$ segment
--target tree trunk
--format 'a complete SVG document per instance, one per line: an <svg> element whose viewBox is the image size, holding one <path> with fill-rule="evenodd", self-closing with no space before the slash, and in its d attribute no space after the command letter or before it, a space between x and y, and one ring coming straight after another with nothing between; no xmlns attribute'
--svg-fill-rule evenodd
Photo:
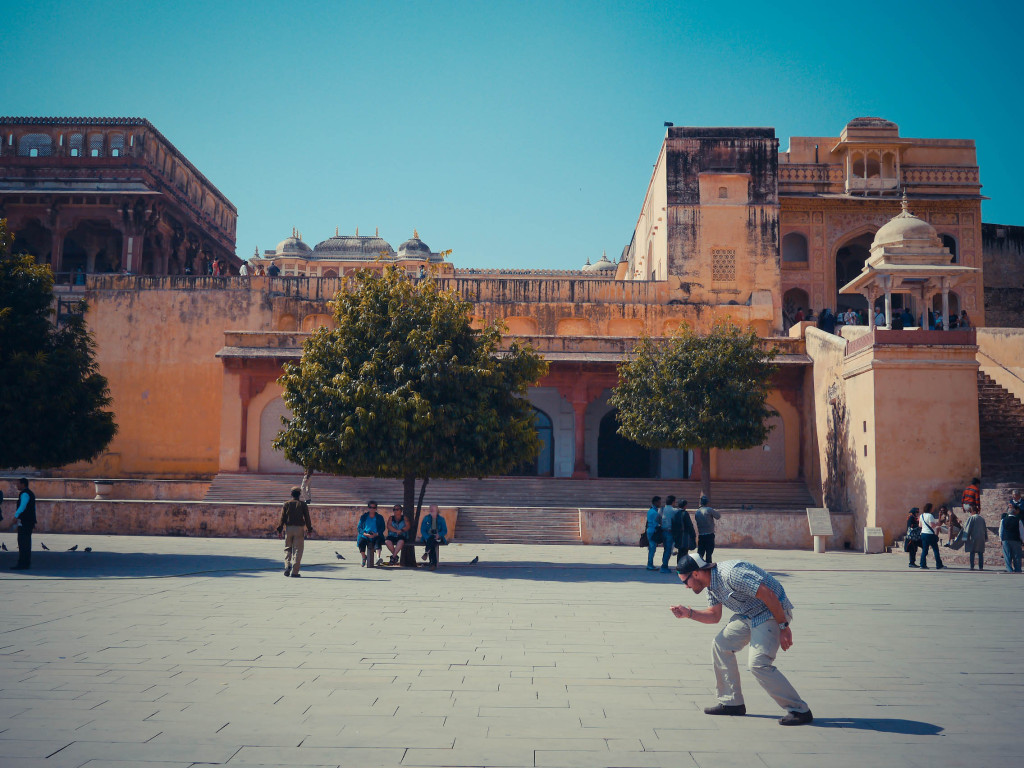
<svg viewBox="0 0 1024 768"><path fill-rule="evenodd" d="M711 471L710 464L710 447L702 446L698 448L701 465L701 491L702 495L707 496L710 504L710 475Z"/></svg>
<svg viewBox="0 0 1024 768"><path fill-rule="evenodd" d="M415 475L406 475L403 480L403 514L408 526L409 535L402 549L399 562L401 567L417 568L415 542L418 517L413 511L415 506L415 485L416 479Z"/></svg>

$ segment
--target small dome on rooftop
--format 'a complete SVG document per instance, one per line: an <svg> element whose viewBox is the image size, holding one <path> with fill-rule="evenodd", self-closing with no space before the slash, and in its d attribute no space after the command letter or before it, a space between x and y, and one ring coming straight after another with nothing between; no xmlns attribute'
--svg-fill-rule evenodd
<svg viewBox="0 0 1024 768"><path fill-rule="evenodd" d="M429 259L431 255L431 249L418 237L418 231L414 230L413 236L399 246L398 253L400 257Z"/></svg>
<svg viewBox="0 0 1024 768"><path fill-rule="evenodd" d="M310 247L302 240L301 235L297 230L293 228L292 235L282 241L276 246L275 255L280 256L286 256L290 255L303 256L308 255L311 251Z"/></svg>
<svg viewBox="0 0 1024 768"><path fill-rule="evenodd" d="M942 246L935 229L925 221L910 213L907 200L903 198L903 211L879 229L874 238L871 249L877 248L889 245L911 244L915 245Z"/></svg>

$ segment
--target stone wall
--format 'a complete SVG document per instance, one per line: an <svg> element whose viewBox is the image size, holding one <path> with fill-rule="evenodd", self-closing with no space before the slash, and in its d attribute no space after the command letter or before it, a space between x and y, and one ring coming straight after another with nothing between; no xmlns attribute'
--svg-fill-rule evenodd
<svg viewBox="0 0 1024 768"><path fill-rule="evenodd" d="M39 499L37 503L38 533L73 533L97 535L153 535L219 537L273 537L280 518L281 504L250 504L203 502L188 503L157 501L90 501L74 499ZM326 505L310 505L311 520L318 537L331 540L354 540L359 517L366 511L364 506ZM458 514L457 508L441 507L450 531L455 531ZM14 505L13 499L4 501L5 510L13 514Z"/></svg>
<svg viewBox="0 0 1024 768"><path fill-rule="evenodd" d="M812 549L814 539L810 536L806 512L723 511L721 520L716 521L716 547L799 549ZM582 538L585 544L637 546L646 522L646 511L602 509L580 509ZM832 514L834 534L827 543L829 549L860 549L859 541L854 541L854 519L852 514Z"/></svg>
<svg viewBox="0 0 1024 768"><path fill-rule="evenodd" d="M982 223L982 246L984 265L984 292L986 325L998 327L1024 327L1024 227Z"/></svg>

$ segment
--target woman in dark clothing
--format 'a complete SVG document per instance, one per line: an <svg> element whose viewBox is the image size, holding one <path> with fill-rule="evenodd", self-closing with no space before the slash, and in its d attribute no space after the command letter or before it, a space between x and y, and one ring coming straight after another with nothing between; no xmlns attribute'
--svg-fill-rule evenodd
<svg viewBox="0 0 1024 768"><path fill-rule="evenodd" d="M696 542L696 532L686 508L687 500L681 499L674 505L678 510L672 521L673 539L676 543L677 549L677 567L683 558L689 554L690 549L694 547Z"/></svg>
<svg viewBox="0 0 1024 768"><path fill-rule="evenodd" d="M904 543L904 547L909 557L909 563L908 567L914 568L918 567L916 560L916 555L920 545L921 527L919 519L919 509L916 507L909 512L907 520L907 529Z"/></svg>

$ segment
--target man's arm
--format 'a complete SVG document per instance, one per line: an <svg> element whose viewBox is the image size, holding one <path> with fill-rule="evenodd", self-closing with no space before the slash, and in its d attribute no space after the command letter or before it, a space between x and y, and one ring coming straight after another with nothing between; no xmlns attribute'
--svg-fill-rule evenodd
<svg viewBox="0 0 1024 768"><path fill-rule="evenodd" d="M677 618L684 619L682 618L691 619L700 623L711 624L719 623L722 613L722 606L720 603L706 609L695 610L687 606L680 605L671 607L670 610Z"/></svg>
<svg viewBox="0 0 1024 768"><path fill-rule="evenodd" d="M775 593L765 585L761 584L758 588L755 597L764 603L772 615L773 619L780 625L786 623L786 619L785 612ZM791 647L793 643L791 629L787 626L780 630L780 645L784 651Z"/></svg>
<svg viewBox="0 0 1024 768"><path fill-rule="evenodd" d="M22 514L27 508L29 500L29 496L27 492L22 492L19 496L19 502L20 502L15 514L15 518L19 518Z"/></svg>

